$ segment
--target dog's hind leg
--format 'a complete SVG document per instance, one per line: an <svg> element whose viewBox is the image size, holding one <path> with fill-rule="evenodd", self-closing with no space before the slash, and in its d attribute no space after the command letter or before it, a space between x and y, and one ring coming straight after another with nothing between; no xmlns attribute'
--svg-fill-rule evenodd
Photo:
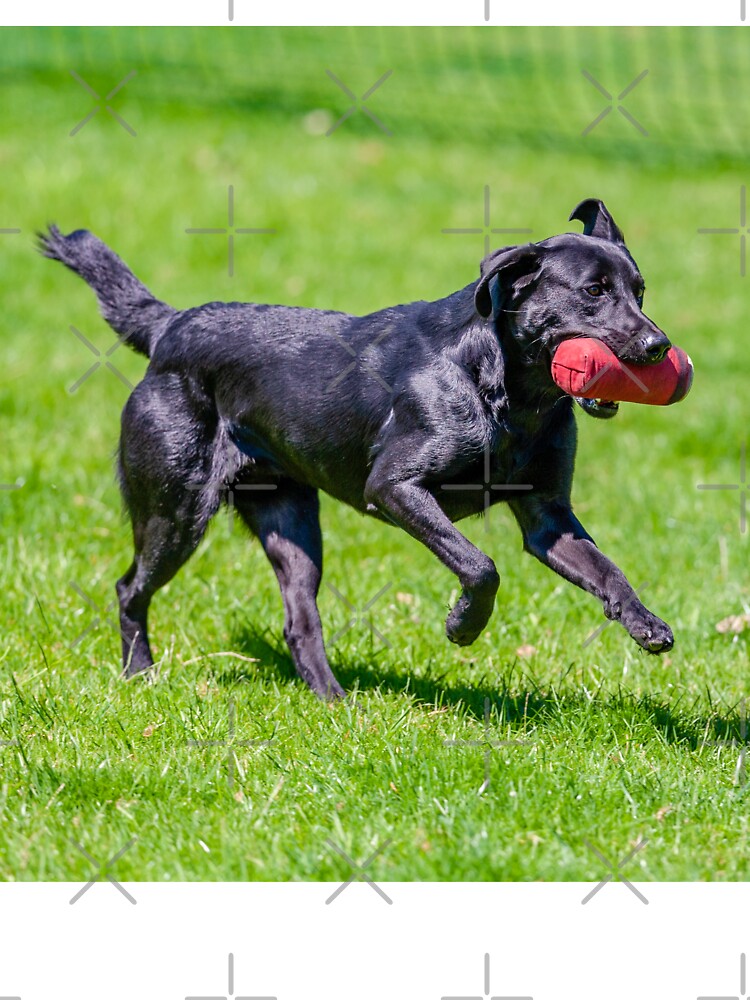
<svg viewBox="0 0 750 1000"><path fill-rule="evenodd" d="M236 494L237 510L252 532L257 535L276 574L280 586L285 615L284 635L297 671L303 679L318 696L325 699L343 697L345 693L330 668L325 652L321 622L316 601L322 573L322 539L320 530L318 497L315 489L283 480L273 492L242 491Z"/></svg>
<svg viewBox="0 0 750 1000"><path fill-rule="evenodd" d="M147 377L133 392L123 413L120 453L120 476L123 496L131 518L135 553L132 565L116 585L119 600L124 674L129 678L149 669L153 664L147 629L148 610L153 595L170 580L194 552L221 500L221 491L214 483L217 471L212 469L216 428L208 422L197 419L179 382L169 377Z"/></svg>
<svg viewBox="0 0 750 1000"><path fill-rule="evenodd" d="M149 606L153 595L171 579L194 552L206 528L196 516L197 499L187 496L186 502L174 508L167 517L155 511L133 524L135 545L134 559L127 572L117 583L116 588L119 600L124 675L129 678L154 666L148 637L147 622Z"/></svg>

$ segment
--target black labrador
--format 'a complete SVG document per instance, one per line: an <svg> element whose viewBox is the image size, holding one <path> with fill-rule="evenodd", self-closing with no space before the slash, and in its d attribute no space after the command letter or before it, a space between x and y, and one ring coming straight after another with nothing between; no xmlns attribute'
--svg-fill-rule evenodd
<svg viewBox="0 0 750 1000"><path fill-rule="evenodd" d="M432 551L459 579L463 592L447 618L447 638L460 645L471 644L488 624L500 580L494 562L456 530L453 523L498 502L507 502L521 527L525 549L565 578L601 599L606 617L620 621L640 647L657 654L673 647L672 630L641 603L621 570L601 553L572 512L570 499L576 444L573 400L558 389L550 376L550 357L564 338L599 337L623 360L645 364L661 361L671 342L642 311L644 282L617 226L601 201L585 200L570 215L584 223L584 232L496 250L481 263L481 279L441 300L396 306L361 318L334 311L239 303L211 303L180 312L155 298L111 250L87 230L64 236L53 226L41 239L42 252L78 273L96 292L104 318L130 347L151 359L146 374L124 406L119 454L120 483L133 526L135 561L117 584L126 677L145 671L154 665L146 628L150 600L192 555L230 486L238 514L260 541L278 577L285 610L284 634L298 673L321 698L344 695L328 664L316 599L323 569L318 490L408 532ZM607 401L577 400L592 416L611 417L617 407ZM483 491L463 488L484 481Z"/></svg>

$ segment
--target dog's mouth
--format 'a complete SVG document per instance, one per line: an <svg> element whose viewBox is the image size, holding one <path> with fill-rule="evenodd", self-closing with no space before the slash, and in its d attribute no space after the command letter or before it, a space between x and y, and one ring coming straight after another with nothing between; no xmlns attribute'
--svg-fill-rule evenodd
<svg viewBox="0 0 750 1000"><path fill-rule="evenodd" d="M600 399L591 399L579 397L573 397L575 401L584 411L588 415L598 419L610 419L617 415L619 408L619 402Z"/></svg>
<svg viewBox="0 0 750 1000"><path fill-rule="evenodd" d="M586 414L597 419L607 420L616 416L620 405L618 401L608 400L601 398L592 399L574 396L574 400L583 410ZM554 356L554 352L563 340L578 339L585 335L574 332L562 335L549 345L550 359Z"/></svg>

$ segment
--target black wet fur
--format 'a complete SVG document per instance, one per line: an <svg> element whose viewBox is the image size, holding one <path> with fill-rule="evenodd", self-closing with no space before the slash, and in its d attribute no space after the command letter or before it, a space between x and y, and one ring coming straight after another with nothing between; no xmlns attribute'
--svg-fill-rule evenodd
<svg viewBox="0 0 750 1000"><path fill-rule="evenodd" d="M492 559L460 535L453 522L507 501L521 528L525 549L565 578L600 598L606 617L620 621L637 643L651 652L664 652L674 644L670 628L645 608L620 570L600 552L572 512L570 499L576 444L573 402L551 381L550 358L563 338L599 337L623 360L645 363L661 359L670 341L641 311L643 280L604 204L591 198L574 210L585 231L495 251L482 262L480 280L441 300L395 306L361 318L338 312L256 304L212 303L180 312L154 298L114 253L93 234L81 230L65 237L54 226L40 239L42 252L80 274L96 291L104 317L127 345L151 358L147 372L124 406L119 456L120 483L133 528L135 559L118 584L125 675L145 672L154 664L146 631L150 599L192 555L230 485L238 514L260 541L278 577L285 610L285 636L298 673L320 697L344 694L328 664L316 602L322 569L322 545L318 514L318 490L403 529L425 545L457 576L463 591L446 622L450 641L470 645L488 624L500 579ZM470 490L462 486L485 482L488 489Z"/></svg>

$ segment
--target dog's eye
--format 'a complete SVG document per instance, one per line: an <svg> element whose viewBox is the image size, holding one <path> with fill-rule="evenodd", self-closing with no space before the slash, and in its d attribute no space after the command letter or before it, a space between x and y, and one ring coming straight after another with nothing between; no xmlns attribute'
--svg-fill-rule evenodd
<svg viewBox="0 0 750 1000"><path fill-rule="evenodd" d="M643 306L644 296L645 292L645 288L641 288L636 294L636 300L639 308Z"/></svg>
<svg viewBox="0 0 750 1000"><path fill-rule="evenodd" d="M584 289L590 296L594 297L598 297L604 294L604 289L602 283L595 283L588 286Z"/></svg>

